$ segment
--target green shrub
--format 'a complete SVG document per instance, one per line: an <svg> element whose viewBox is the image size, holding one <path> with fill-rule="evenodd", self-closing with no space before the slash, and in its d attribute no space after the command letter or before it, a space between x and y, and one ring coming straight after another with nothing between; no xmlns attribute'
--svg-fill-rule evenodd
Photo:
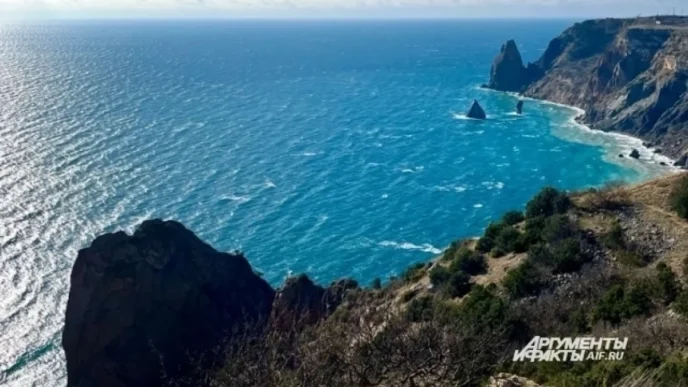
<svg viewBox="0 0 688 387"><path fill-rule="evenodd" d="M451 277L450 271L446 268L437 264L433 269L431 269L429 273L430 281L434 286L439 286L445 284Z"/></svg>
<svg viewBox="0 0 688 387"><path fill-rule="evenodd" d="M512 226L522 222L525 218L524 214L520 211L508 211L503 215L502 219L502 223L506 224L504 225Z"/></svg>
<svg viewBox="0 0 688 387"><path fill-rule="evenodd" d="M582 253L580 246L580 242L576 239L568 238L556 244L552 249L553 260L555 264L553 270L554 274L561 273L569 273L578 271L582 266L584 264L590 260L588 256Z"/></svg>
<svg viewBox="0 0 688 387"><path fill-rule="evenodd" d="M530 242L530 238L525 234L520 234L517 240L514 245L514 251L512 252L518 253L522 253L527 252L532 243Z"/></svg>
<svg viewBox="0 0 688 387"><path fill-rule="evenodd" d="M657 287L661 301L667 306L676 300L680 290L680 285L677 280L677 278L673 271L663 262L657 265L657 277L658 287Z"/></svg>
<svg viewBox="0 0 688 387"><path fill-rule="evenodd" d="M506 226L500 230L499 234L495 237L495 247L496 247L506 252L514 252L517 248L521 234L517 229L512 226Z"/></svg>
<svg viewBox="0 0 688 387"><path fill-rule="evenodd" d="M495 244L494 239L489 238L485 237L481 237L478 241L476 245L476 250L485 253L489 252L494 248Z"/></svg>
<svg viewBox="0 0 688 387"><path fill-rule="evenodd" d="M462 271L458 271L453 274L449 281L445 286L445 290L447 295L452 298L461 297L468 293L471 289L470 276Z"/></svg>
<svg viewBox="0 0 688 387"><path fill-rule="evenodd" d="M501 231L506 225L500 222L496 223L490 223L486 229L483 236L479 239L476 246L476 250L481 252L486 253L490 252L495 246L495 240Z"/></svg>
<svg viewBox="0 0 688 387"><path fill-rule="evenodd" d="M404 303L406 303L413 299L418 293L418 291L416 290L407 290L409 291L405 291L401 296L401 301Z"/></svg>
<svg viewBox="0 0 688 387"><path fill-rule="evenodd" d="M494 258L500 258L506 255L508 253L502 249L498 247L495 247L491 250L490 255Z"/></svg>
<svg viewBox="0 0 688 387"><path fill-rule="evenodd" d="M542 216L537 216L539 217L529 218L526 220L524 237L528 244L532 245L542 241L542 233L545 227L546 217Z"/></svg>
<svg viewBox="0 0 688 387"><path fill-rule="evenodd" d="M598 302L594 310L593 317L594 321L606 321L614 325L618 325L622 320L636 316L649 314L651 307L651 302L647 290L643 287L633 287L629 290L625 290L621 285L614 285L608 290Z"/></svg>
<svg viewBox="0 0 688 387"><path fill-rule="evenodd" d="M622 250L626 248L624 237L624 232L620 224L617 222L608 233L605 234L602 239L603 244L608 248L612 250Z"/></svg>
<svg viewBox="0 0 688 387"><path fill-rule="evenodd" d="M442 260L449 261L453 259L458 250L462 248L464 244L464 240L457 240L452 242L448 248L443 252L442 256Z"/></svg>
<svg viewBox="0 0 688 387"><path fill-rule="evenodd" d="M494 291L481 285L476 285L471 290L461 306L460 311L460 317L462 318L473 326L484 327L489 329L503 324L507 314L507 305L503 299L496 295Z"/></svg>
<svg viewBox="0 0 688 387"><path fill-rule="evenodd" d="M528 260L536 265L548 267L550 268L555 266L556 264L555 258L550 250L546 245L542 244L537 244L532 246L531 246L528 252Z"/></svg>
<svg viewBox="0 0 688 387"><path fill-rule="evenodd" d="M434 315L436 303L433 297L429 296L426 296L414 299L408 304L406 312L406 318L410 321L415 322L430 321Z"/></svg>
<svg viewBox="0 0 688 387"><path fill-rule="evenodd" d="M676 185L672 191L670 195L669 200L671 207L681 218L688 219L688 176L684 176Z"/></svg>
<svg viewBox="0 0 688 387"><path fill-rule="evenodd" d="M484 255L477 251L472 251L466 248L462 248L457 253L450 267L450 272L455 272L462 271L470 275L477 275L485 273L487 269L487 264Z"/></svg>
<svg viewBox="0 0 688 387"><path fill-rule="evenodd" d="M545 241L551 243L563 240L575 236L577 232L575 227L566 215L555 215L546 219L541 234L541 238Z"/></svg>
<svg viewBox="0 0 688 387"><path fill-rule="evenodd" d="M597 303L593 313L593 321L605 321L615 325L617 325L621 322L622 316L622 305L624 297L624 288L620 285L615 285L609 289Z"/></svg>
<svg viewBox="0 0 688 387"><path fill-rule="evenodd" d="M527 260L516 268L508 272L503 281L504 286L512 297L517 298L538 294L543 285L539 271L529 260Z"/></svg>
<svg viewBox="0 0 688 387"><path fill-rule="evenodd" d="M672 307L672 309L681 315L688 320L688 290L684 290L679 294Z"/></svg>
<svg viewBox="0 0 688 387"><path fill-rule="evenodd" d="M526 218L532 218L540 216L548 216L565 213L571 207L571 201L567 195L551 187L545 187L526 205Z"/></svg>

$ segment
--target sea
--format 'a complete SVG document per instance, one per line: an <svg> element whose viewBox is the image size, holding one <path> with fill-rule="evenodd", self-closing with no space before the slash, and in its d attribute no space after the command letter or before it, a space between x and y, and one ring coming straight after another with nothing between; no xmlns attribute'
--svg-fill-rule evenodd
<svg viewBox="0 0 688 387"><path fill-rule="evenodd" d="M0 386L66 386L66 368L60 340L68 294L70 270L78 252L98 235L119 230L133 231L138 223L149 218L177 219L219 250L242 250L256 269L275 287L291 274L306 273L323 285L340 277L353 277L365 286L376 278L387 280L411 264L433 259L453 240L479 235L486 225L507 210L520 209L544 185L575 191L615 181L638 182L670 171L658 163L666 160L641 147L641 140L591 130L576 123L577 109L526 99L523 115L514 114L518 96L484 90L493 58L507 39L515 38L526 61L538 59L550 41L574 20L240 21L84 20L0 23L0 357ZM486 121L471 120L464 116L474 99L488 112ZM641 160L617 157L633 148L641 149Z"/></svg>

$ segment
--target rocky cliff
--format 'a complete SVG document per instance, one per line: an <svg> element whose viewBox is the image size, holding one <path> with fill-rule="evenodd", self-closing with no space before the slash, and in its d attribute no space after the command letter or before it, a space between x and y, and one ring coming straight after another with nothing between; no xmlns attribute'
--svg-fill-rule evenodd
<svg viewBox="0 0 688 387"><path fill-rule="evenodd" d="M641 138L662 149L668 155L679 159L688 149L688 17L668 17L617 19L593 20L575 24L549 43L541 58L524 67L515 43L511 40L503 46L492 67L489 88L502 91L521 92L526 96L576 106L586 111L581 121L599 130L624 132Z"/></svg>
<svg viewBox="0 0 688 387"><path fill-rule="evenodd" d="M196 367L210 368L212 362L224 360L213 351L236 330L252 325L269 316L275 292L267 283L254 273L246 259L240 254L220 253L202 241L178 222L154 220L142 223L132 236L122 232L100 236L87 248L80 251L73 269L63 339L67 362L68 386L91 387L101 386L144 387L166 385L172 380L184 380L192 376Z"/></svg>
<svg viewBox="0 0 688 387"><path fill-rule="evenodd" d="M234 335L249 329L260 332L268 326L282 326L285 330L315 323L331 314L343 301L347 292L358 286L354 280L340 280L323 289L304 275L288 279L283 287L276 291L254 272L247 260L239 253L229 254L216 251L179 223L172 221L151 220L142 223L132 235L121 232L100 236L87 248L80 251L73 268L63 336L63 347L67 358L68 387L109 387L202 386L204 376L227 360L225 350Z"/></svg>

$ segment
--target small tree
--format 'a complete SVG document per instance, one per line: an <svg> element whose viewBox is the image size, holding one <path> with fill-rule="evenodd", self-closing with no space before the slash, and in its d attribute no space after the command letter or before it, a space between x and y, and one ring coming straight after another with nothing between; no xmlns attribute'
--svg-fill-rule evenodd
<svg viewBox="0 0 688 387"><path fill-rule="evenodd" d="M660 297L665 305L671 304L678 296L680 288L675 274L664 262L657 264L657 279L659 286L658 288Z"/></svg>
<svg viewBox="0 0 688 387"><path fill-rule="evenodd" d="M527 204L526 211L526 218L531 218L539 216L550 216L556 214L561 214L566 212L570 208L571 204L570 198L565 194L551 187L545 187Z"/></svg>
<svg viewBox="0 0 688 387"><path fill-rule="evenodd" d="M512 210L507 212L503 215L502 222L507 225L512 226L522 222L525 218L523 212L519 211Z"/></svg>

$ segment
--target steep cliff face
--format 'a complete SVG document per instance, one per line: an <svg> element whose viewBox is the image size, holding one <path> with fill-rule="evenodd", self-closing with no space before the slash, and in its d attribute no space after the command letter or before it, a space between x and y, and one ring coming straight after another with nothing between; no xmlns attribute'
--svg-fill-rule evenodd
<svg viewBox="0 0 688 387"><path fill-rule="evenodd" d="M274 292L268 284L255 274L245 258L237 254L220 253L202 241L178 222L154 220L142 223L133 235L120 232L99 237L87 248L80 251L71 276L71 286L63 335L63 345L67 358L68 386L148 387L166 385L172 380L193 380L194 371L200 367L211 369L214 362L223 360L221 355L214 352L234 331L256 323L270 316ZM182 385L200 385L193 381Z"/></svg>
<svg viewBox="0 0 688 387"><path fill-rule="evenodd" d="M580 107L586 111L583 122L597 129L623 132L643 138L660 147L670 156L678 157L685 153L688 146L688 98L686 83L688 79L688 18L676 17L616 19L595 20L578 23L550 42L542 57L522 71L517 65L493 67L489 88L505 91L515 91L513 85L522 82L526 70L525 83L519 91L527 96ZM497 61L504 57L504 48L495 60ZM505 83L504 79L513 79L512 84ZM517 57L514 52L509 57Z"/></svg>

